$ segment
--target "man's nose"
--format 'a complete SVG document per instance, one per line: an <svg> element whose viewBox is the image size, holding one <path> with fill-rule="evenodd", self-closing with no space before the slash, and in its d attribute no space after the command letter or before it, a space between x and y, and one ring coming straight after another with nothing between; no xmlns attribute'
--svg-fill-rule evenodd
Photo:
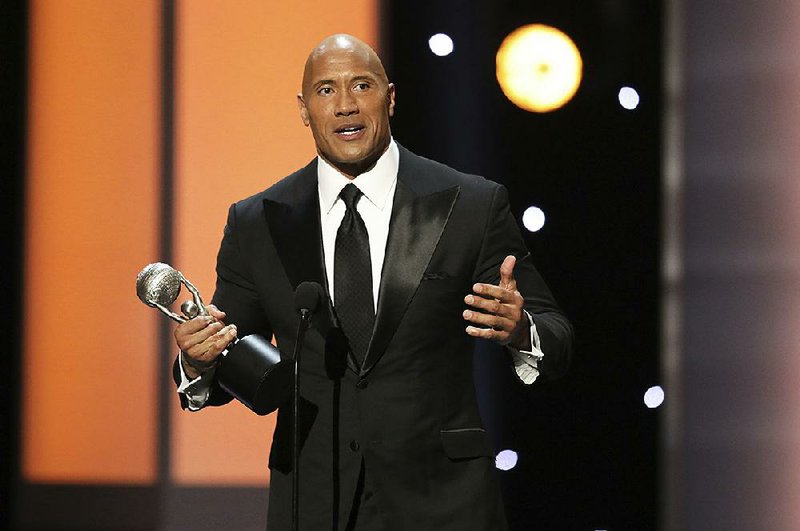
<svg viewBox="0 0 800 531"><path fill-rule="evenodd" d="M358 113L358 106L355 97L347 91L339 95L336 104L336 116L349 116Z"/></svg>

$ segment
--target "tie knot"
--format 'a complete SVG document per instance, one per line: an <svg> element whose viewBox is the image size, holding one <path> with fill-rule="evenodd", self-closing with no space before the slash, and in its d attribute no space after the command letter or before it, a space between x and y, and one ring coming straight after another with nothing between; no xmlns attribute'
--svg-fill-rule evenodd
<svg viewBox="0 0 800 531"><path fill-rule="evenodd" d="M355 211L356 205L359 199L363 194L353 183L349 183L342 189L339 195L342 199L346 205L347 209Z"/></svg>

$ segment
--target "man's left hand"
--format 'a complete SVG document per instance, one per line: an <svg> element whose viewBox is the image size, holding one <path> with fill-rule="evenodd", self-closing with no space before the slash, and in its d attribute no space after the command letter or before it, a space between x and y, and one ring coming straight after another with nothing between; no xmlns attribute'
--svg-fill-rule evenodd
<svg viewBox="0 0 800 531"><path fill-rule="evenodd" d="M513 272L516 261L515 256L507 256L500 267L500 285L478 283L473 286L474 293L466 296L464 302L479 311L468 309L463 312L464 320L483 327L467 326L465 331L471 336L487 339L522 350L527 351L531 349L529 323L523 311L524 300L517 287Z"/></svg>

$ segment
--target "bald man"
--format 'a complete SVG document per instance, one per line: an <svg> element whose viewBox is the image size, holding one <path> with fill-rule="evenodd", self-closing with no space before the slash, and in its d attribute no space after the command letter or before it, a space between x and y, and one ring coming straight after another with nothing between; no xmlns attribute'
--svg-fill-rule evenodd
<svg viewBox="0 0 800 531"><path fill-rule="evenodd" d="M294 288L305 280L325 285L327 299L307 337L302 359L300 529L482 531L508 528L495 477L493 453L480 419L474 390L472 357L474 337L488 339L506 346L510 365L524 385L565 372L571 354L572 328L534 267L509 207L506 189L496 183L414 155L393 140L389 123L395 107L395 92L377 55L368 45L349 35L334 35L324 40L309 54L297 100L301 118L314 137L318 157L267 190L231 205L217 261L217 285L208 317L198 317L175 328L175 339L181 351L174 372L183 408L194 410L232 400L216 383L214 369L220 352L238 335L273 335L286 358L292 353L299 318L292 303ZM271 477L268 529L278 531L291 528L291 407L280 407L270 458Z"/></svg>

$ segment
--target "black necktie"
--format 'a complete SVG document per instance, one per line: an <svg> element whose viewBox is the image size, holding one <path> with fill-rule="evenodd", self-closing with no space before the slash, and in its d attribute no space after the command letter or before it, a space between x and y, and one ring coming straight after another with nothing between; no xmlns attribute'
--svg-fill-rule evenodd
<svg viewBox="0 0 800 531"><path fill-rule="evenodd" d="M336 312L351 350L359 364L363 362L372 334L375 318L373 302L371 262L368 232L362 218L356 210L356 205L363 194L353 183L345 185L339 195L347 208L337 233L334 262L334 296Z"/></svg>

